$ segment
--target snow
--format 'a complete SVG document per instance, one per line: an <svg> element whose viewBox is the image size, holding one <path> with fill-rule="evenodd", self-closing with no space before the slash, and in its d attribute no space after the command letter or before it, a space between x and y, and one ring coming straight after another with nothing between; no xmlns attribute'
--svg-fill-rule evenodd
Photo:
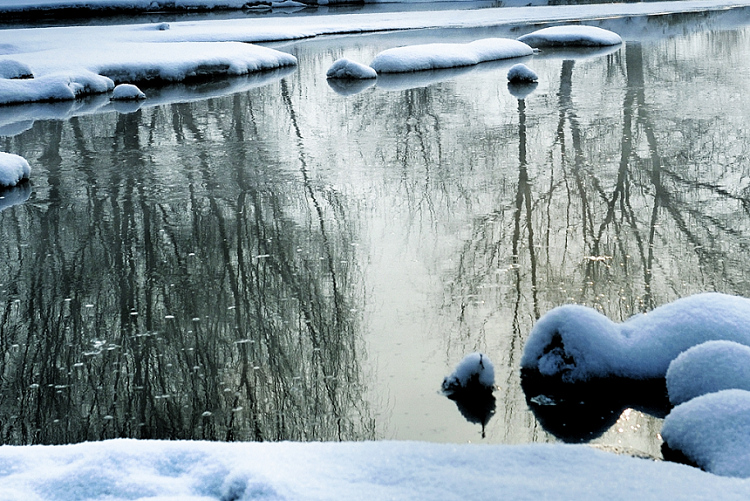
<svg viewBox="0 0 750 501"><path fill-rule="evenodd" d="M468 355L460 362L449 376L445 377L442 386L443 391L451 393L474 388L487 389L491 390L494 386L494 367L490 360L486 355L477 352Z"/></svg>
<svg viewBox="0 0 750 501"><path fill-rule="evenodd" d="M674 405L680 404L698 396L727 389L742 389L750 391L750 347L730 341L710 341L690 348L679 355L669 366L666 376L666 382L670 402Z"/></svg>
<svg viewBox="0 0 750 501"><path fill-rule="evenodd" d="M512 66L507 73L507 77L510 82L517 83L527 83L536 82L538 78L537 74L532 70L522 63L517 64Z"/></svg>
<svg viewBox="0 0 750 501"><path fill-rule="evenodd" d="M608 30L593 26L575 25L568 25L564 26L555 26L541 29L525 35L518 37L519 41L526 43L534 47L556 47L579 46L591 47L616 45L622 43L621 37L617 34Z"/></svg>
<svg viewBox="0 0 750 501"><path fill-rule="evenodd" d="M9 79L32 78L33 74L31 70L27 65L11 59L0 60L0 79Z"/></svg>
<svg viewBox="0 0 750 501"><path fill-rule="evenodd" d="M750 481L715 476L684 465L609 454L586 446L538 444L511 446L401 442L295 443L218 443L182 441L119 440L59 446L0 447L0 499L11 501L80 501L102 499L111 501L139 499L197 501L220 500L282 499L329 500L333 499L414 500L496 499L500 492L503 498L518 500L557 499L609 499L615 493L618 498L702 500L713 499L719 491L723 500L746 500L750 494Z"/></svg>
<svg viewBox="0 0 750 501"><path fill-rule="evenodd" d="M706 471L720 475L750 478L750 392L738 389L731 389L707 394L693 399L674 408L664 420L662 435L666 443L671 449L680 451L689 459Z"/></svg>
<svg viewBox="0 0 750 501"><path fill-rule="evenodd" d="M489 38L474 41L469 43L438 43L406 46L388 49L376 55L370 65L377 73L391 73L410 72L476 65L482 62L526 56L533 54L532 48L516 40L497 38Z"/></svg>
<svg viewBox="0 0 750 501"><path fill-rule="evenodd" d="M372 79L377 77L377 72L370 67L360 63L344 58L340 58L335 61L328 70L326 76L333 79Z"/></svg>
<svg viewBox="0 0 750 501"><path fill-rule="evenodd" d="M132 84L119 84L114 88L112 96L112 100L139 100L146 99L146 95L136 86Z"/></svg>
<svg viewBox="0 0 750 501"><path fill-rule="evenodd" d="M566 382L582 381L595 377L613 376L640 379L664 377L671 361L688 348L712 340L729 340L750 346L750 299L717 293L703 293L680 299L657 308L646 314L639 314L619 324L614 322L592 308L576 305L566 305L555 308L544 315L533 328L525 345L521 363L523 369L537 370L544 376L559 376Z"/></svg>
<svg viewBox="0 0 750 501"><path fill-rule="evenodd" d="M18 155L2 152L0 152L0 188L5 187L13 187L23 180L28 179L30 175L30 166L26 159Z"/></svg>

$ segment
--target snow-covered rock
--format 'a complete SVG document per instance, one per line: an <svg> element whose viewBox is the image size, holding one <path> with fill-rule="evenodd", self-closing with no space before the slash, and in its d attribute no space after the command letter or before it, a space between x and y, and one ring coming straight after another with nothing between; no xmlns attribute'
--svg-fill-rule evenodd
<svg viewBox="0 0 750 501"><path fill-rule="evenodd" d="M750 299L717 293L703 293L680 299L661 306L646 314L638 314L618 324L592 308L576 305L566 305L555 308L543 316L533 328L525 345L521 363L523 369L536 370L543 375L560 377L567 382L586 380L593 377L615 376L638 379L659 378L664 377L671 361L688 348L712 340L729 340L750 346Z"/></svg>
<svg viewBox="0 0 750 501"><path fill-rule="evenodd" d="M146 99L146 95L136 86L132 84L119 84L114 88L113 93L111 99L116 100L141 100Z"/></svg>
<svg viewBox="0 0 750 501"><path fill-rule="evenodd" d="M486 355L477 352L468 355L459 363L451 374L443 379L442 390L448 393L453 393L461 391L491 390L494 386L494 366Z"/></svg>
<svg viewBox="0 0 750 501"><path fill-rule="evenodd" d="M730 341L710 341L690 348L682 353L670 363L666 376L666 382L670 402L675 405L680 404L698 396L727 389L742 389L750 391L750 347Z"/></svg>
<svg viewBox="0 0 750 501"><path fill-rule="evenodd" d="M21 156L4 152L0 152L0 188L16 186L21 181L29 178L31 169L27 160Z"/></svg>
<svg viewBox="0 0 750 501"><path fill-rule="evenodd" d="M33 73L30 67L27 65L18 61L10 59L0 60L0 78L7 79L24 79L33 78Z"/></svg>
<svg viewBox="0 0 750 501"><path fill-rule="evenodd" d="M33 79L0 79L0 104L24 103L28 102L72 100L87 94L103 93L112 89L115 85L111 79L83 70L84 71L61 74L54 74L41 76Z"/></svg>
<svg viewBox="0 0 750 501"><path fill-rule="evenodd" d="M474 41L469 43L437 43L399 47L386 50L376 55L370 65L377 73L398 73L476 65L482 62L533 55L531 47L515 40L498 38L489 38Z"/></svg>
<svg viewBox="0 0 750 501"><path fill-rule="evenodd" d="M696 464L706 471L725 476L750 477L750 392L745 390L731 389L700 396L675 407L665 419L661 434L665 442L671 449L679 451Z"/></svg>
<svg viewBox="0 0 750 501"><path fill-rule="evenodd" d="M514 65L509 69L507 74L507 78L509 82L518 83L529 83L538 81L538 77L536 73L524 64L520 63Z"/></svg>
<svg viewBox="0 0 750 501"><path fill-rule="evenodd" d="M332 79L372 79L377 78L377 74L375 70L368 66L345 58L340 58L333 63L326 73L327 78Z"/></svg>
<svg viewBox="0 0 750 501"><path fill-rule="evenodd" d="M591 47L598 46L607 46L616 45L622 43L621 37L614 32L593 26L577 25L567 25L565 26L555 26L541 29L525 35L518 37L518 40L527 44L533 47L550 47L583 46Z"/></svg>

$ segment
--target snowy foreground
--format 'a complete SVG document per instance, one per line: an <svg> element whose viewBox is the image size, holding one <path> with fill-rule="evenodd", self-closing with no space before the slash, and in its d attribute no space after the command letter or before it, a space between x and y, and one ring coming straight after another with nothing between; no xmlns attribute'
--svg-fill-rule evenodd
<svg viewBox="0 0 750 501"><path fill-rule="evenodd" d="M117 440L61 446L0 447L0 499L7 501L120 500L133 499L197 501L218 500L344 500L478 500L511 499L515 500L564 499L620 499L661 500L665 499L696 500L714 499L731 500L750 500L750 481L712 475L688 466L615 455L580 445L525 445L517 446L433 444L413 442L281 443L228 443Z"/></svg>

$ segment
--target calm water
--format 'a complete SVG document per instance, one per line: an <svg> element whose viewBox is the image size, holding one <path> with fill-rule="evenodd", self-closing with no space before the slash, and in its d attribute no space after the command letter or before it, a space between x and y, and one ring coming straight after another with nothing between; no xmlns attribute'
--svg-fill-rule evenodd
<svg viewBox="0 0 750 501"><path fill-rule="evenodd" d="M540 84L522 101L509 92L504 75L512 62L382 80L368 89L332 89L323 75L338 56L368 62L379 51L402 43L519 35L524 29L406 33L324 39L276 46L299 57L299 67L283 74L148 90L153 99L136 110L108 110L105 100L0 109L0 149L25 156L33 167L32 185L5 194L0 224L0 442L17 444L73 442L118 437L232 440L311 440L412 439L447 442L525 443L572 438L522 391L518 365L524 342L537 317L558 304L576 302L592 305L617 321L693 292L715 290L750 296L750 88L750 16L745 10L713 15L661 16L648 20L611 20L602 25L624 34L624 46L598 53L546 53L525 61L540 75ZM622 388L600 388L606 410L581 407L581 422L592 423L585 439L659 454L661 422ZM463 356L480 349L494 361L499 389L485 433L439 392L441 380Z"/></svg>

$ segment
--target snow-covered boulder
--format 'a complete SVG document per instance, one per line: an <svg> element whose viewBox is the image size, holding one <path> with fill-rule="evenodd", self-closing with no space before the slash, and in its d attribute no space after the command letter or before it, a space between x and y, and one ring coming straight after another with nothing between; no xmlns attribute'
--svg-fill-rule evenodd
<svg viewBox="0 0 750 501"><path fill-rule="evenodd" d="M554 26L538 30L519 37L518 40L527 44L533 47L555 47L584 46L588 47L616 45L622 43L621 37L617 34L611 31L592 26L576 25L566 25L564 26Z"/></svg>
<svg viewBox="0 0 750 501"><path fill-rule="evenodd" d="M638 314L618 324L592 308L576 305L565 305L552 309L537 322L527 340L521 362L522 369L535 370L546 376L556 376L567 382L582 381L590 378L614 376L638 379L661 378L665 376L670 363L681 353L689 348L710 340L727 340L750 346L750 299L717 293L703 293L680 299L661 306L646 314Z"/></svg>
<svg viewBox="0 0 750 501"><path fill-rule="evenodd" d="M524 64L521 63L513 65L508 71L507 76L508 81L514 83L530 83L538 81L538 77L536 73Z"/></svg>
<svg viewBox="0 0 750 501"><path fill-rule="evenodd" d="M18 155L2 152L0 152L0 188L16 186L21 181L29 178L31 169L26 159Z"/></svg>
<svg viewBox="0 0 750 501"><path fill-rule="evenodd" d="M119 84L114 88L111 100L141 100L146 99L146 95L135 85L131 84Z"/></svg>
<svg viewBox="0 0 750 501"><path fill-rule="evenodd" d="M675 407L664 420L661 435L669 448L679 451L691 461L708 472L725 476L750 477L750 392L744 390L732 389L703 395Z"/></svg>
<svg viewBox="0 0 750 501"><path fill-rule="evenodd" d="M0 60L0 78L7 79L26 79L33 78L33 73L30 67L27 65L18 61L9 59Z"/></svg>
<svg viewBox="0 0 750 501"><path fill-rule="evenodd" d="M750 391L750 347L730 341L710 341L693 347L680 354L677 358L670 363L666 376L666 382L670 402L675 406L698 396L727 389L742 389Z"/></svg>
<svg viewBox="0 0 750 501"><path fill-rule="evenodd" d="M326 76L330 79L373 79L377 77L376 71L370 67L360 63L344 58L340 58L334 62L328 70Z"/></svg>
<svg viewBox="0 0 750 501"><path fill-rule="evenodd" d="M469 43L437 43L399 47L386 50L376 55L370 65L377 73L396 73L469 66L484 62L533 55L533 50L529 46L516 40L497 38L488 38L474 41Z"/></svg>
<svg viewBox="0 0 750 501"><path fill-rule="evenodd" d="M468 355L459 363L451 374L443 379L442 390L447 393L454 393L464 391L472 391L491 390L494 386L494 366L486 355L479 353L473 353Z"/></svg>

